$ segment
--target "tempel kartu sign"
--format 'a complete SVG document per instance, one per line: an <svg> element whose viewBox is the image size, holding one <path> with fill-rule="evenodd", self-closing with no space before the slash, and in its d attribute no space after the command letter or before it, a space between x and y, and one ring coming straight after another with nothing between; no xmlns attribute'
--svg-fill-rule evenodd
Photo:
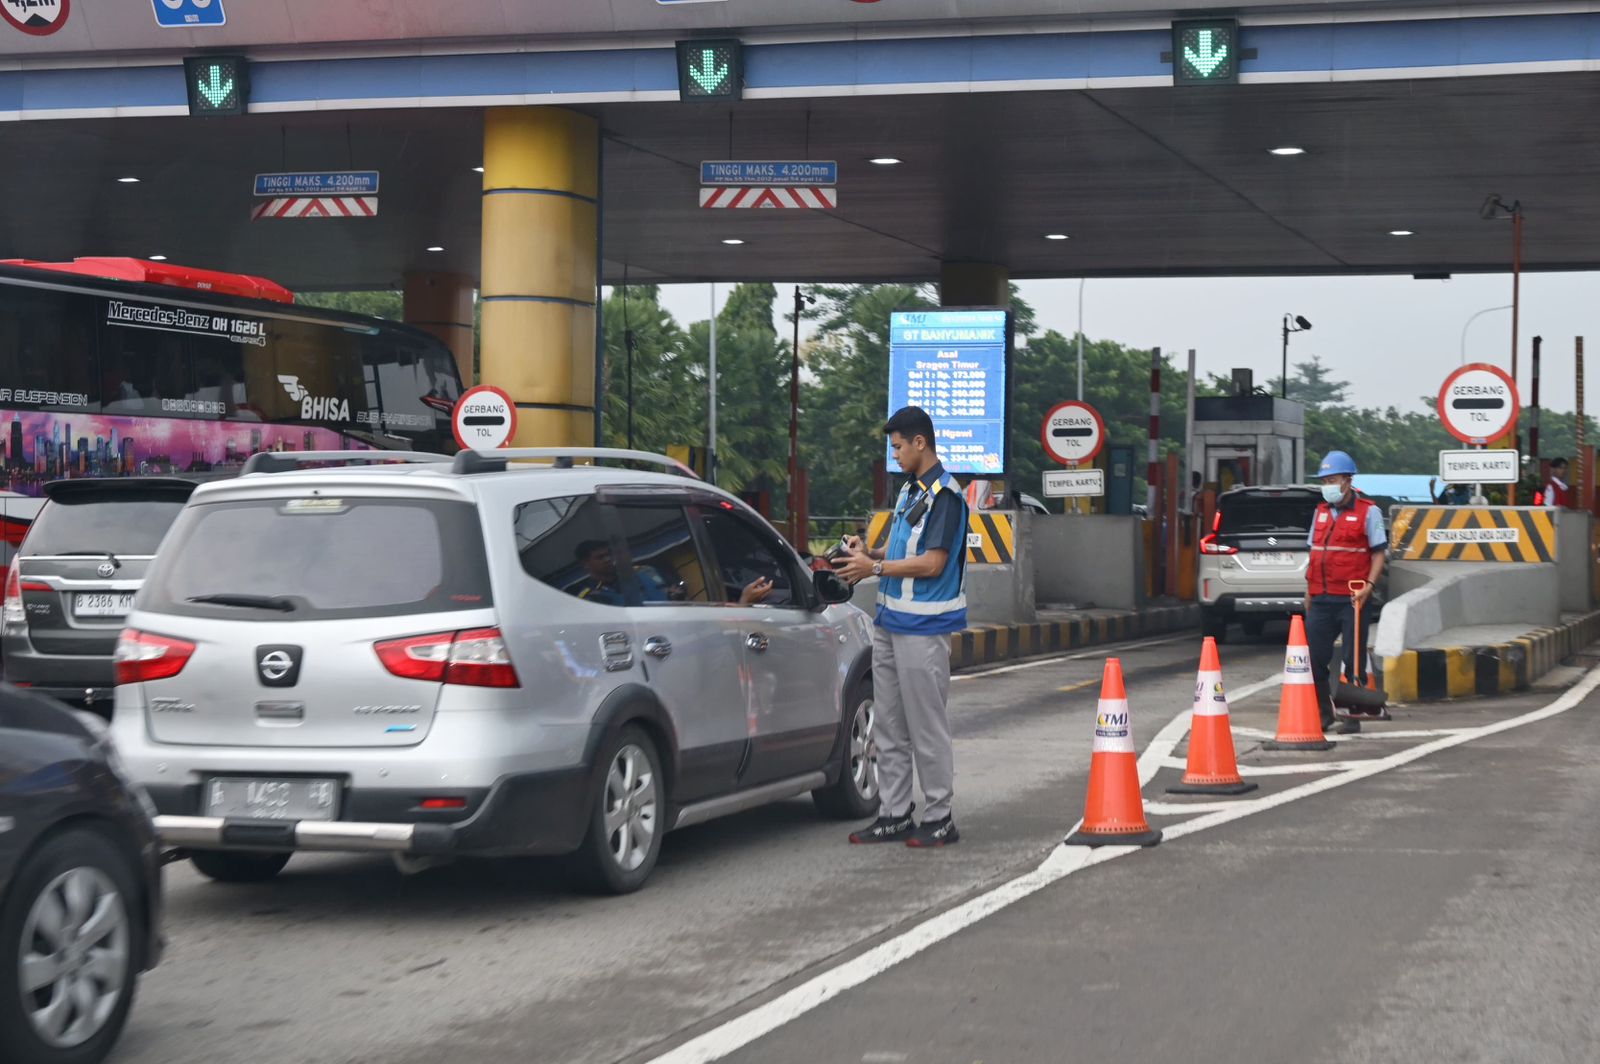
<svg viewBox="0 0 1600 1064"><path fill-rule="evenodd" d="M889 414L907 405L924 408L934 423L938 453L948 473L992 477L1003 476L1007 454L1007 383L1009 343L1008 311L1001 310L962 310L894 311L890 324ZM895 468L891 449L888 453L891 469Z"/></svg>

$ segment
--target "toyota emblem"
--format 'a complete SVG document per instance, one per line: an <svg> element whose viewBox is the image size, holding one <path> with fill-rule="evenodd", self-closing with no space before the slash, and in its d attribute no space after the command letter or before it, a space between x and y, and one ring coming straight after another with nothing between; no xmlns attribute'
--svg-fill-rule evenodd
<svg viewBox="0 0 1600 1064"><path fill-rule="evenodd" d="M110 578L115 574L116 568L114 564L109 561L101 563L97 568L97 574L102 578Z"/></svg>
<svg viewBox="0 0 1600 1064"><path fill-rule="evenodd" d="M261 658L259 664L260 671L263 678L269 681L279 681L285 678L290 673L294 666L293 659L286 652L279 650L274 650Z"/></svg>

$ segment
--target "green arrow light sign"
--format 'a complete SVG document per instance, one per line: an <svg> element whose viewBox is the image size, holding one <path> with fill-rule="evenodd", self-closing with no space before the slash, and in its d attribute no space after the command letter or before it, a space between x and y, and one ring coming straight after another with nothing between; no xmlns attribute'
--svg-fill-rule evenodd
<svg viewBox="0 0 1600 1064"><path fill-rule="evenodd" d="M1172 25L1174 76L1174 85L1221 84L1234 84L1238 82L1239 69L1238 24L1230 18L1176 22Z"/></svg>
<svg viewBox="0 0 1600 1064"><path fill-rule="evenodd" d="M248 67L245 58L232 56L187 57L184 62L189 108L191 116L239 115L245 113L248 97Z"/></svg>
<svg viewBox="0 0 1600 1064"><path fill-rule="evenodd" d="M677 59L680 100L729 100L742 98L743 76L741 41L736 40L692 40L677 42Z"/></svg>

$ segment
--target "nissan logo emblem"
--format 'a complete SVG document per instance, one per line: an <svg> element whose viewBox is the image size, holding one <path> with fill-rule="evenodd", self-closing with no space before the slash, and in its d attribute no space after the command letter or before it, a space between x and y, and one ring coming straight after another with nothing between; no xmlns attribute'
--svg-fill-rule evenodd
<svg viewBox="0 0 1600 1064"><path fill-rule="evenodd" d="M273 681L281 680L289 674L294 664L292 658L282 650L270 652L260 659L259 666L261 674L266 680Z"/></svg>
<svg viewBox="0 0 1600 1064"><path fill-rule="evenodd" d="M110 578L115 574L116 568L113 563L107 561L100 564L97 569L97 574L102 578Z"/></svg>

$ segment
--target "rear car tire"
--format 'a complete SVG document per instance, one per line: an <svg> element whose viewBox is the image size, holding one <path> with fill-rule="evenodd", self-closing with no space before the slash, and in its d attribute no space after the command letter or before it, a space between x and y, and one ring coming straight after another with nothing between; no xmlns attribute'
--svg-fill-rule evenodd
<svg viewBox="0 0 1600 1064"><path fill-rule="evenodd" d="M1202 607L1202 633L1204 637L1213 637L1219 644L1225 641L1228 621L1227 615L1219 611Z"/></svg>
<svg viewBox="0 0 1600 1064"><path fill-rule="evenodd" d="M0 1058L8 1064L95 1064L105 1058L121 1033L134 997L143 946L144 908L140 900L139 874L131 858L101 833L78 827L46 841L21 867L0 913Z"/></svg>
<svg viewBox="0 0 1600 1064"><path fill-rule="evenodd" d="M1255 617L1247 619L1241 622L1241 627L1244 634L1252 638L1259 637L1263 634L1266 622L1264 618Z"/></svg>
<svg viewBox="0 0 1600 1064"><path fill-rule="evenodd" d="M600 779L591 800L588 829L577 851L567 857L568 868L577 886L590 892L617 895L631 893L643 886L656 864L666 826L667 799L659 755L650 736L639 726L627 725L603 745L599 759Z"/></svg>
<svg viewBox="0 0 1600 1064"><path fill-rule="evenodd" d="M190 860L201 874L217 882L230 883L258 883L270 881L282 871L291 857L290 852L266 853L196 850L190 852Z"/></svg>
<svg viewBox="0 0 1600 1064"><path fill-rule="evenodd" d="M844 722L843 763L838 780L831 785L812 791L813 801L819 811L830 818L845 820L860 820L877 814L880 802L875 729L876 720L871 680L863 681L853 689L847 701Z"/></svg>

